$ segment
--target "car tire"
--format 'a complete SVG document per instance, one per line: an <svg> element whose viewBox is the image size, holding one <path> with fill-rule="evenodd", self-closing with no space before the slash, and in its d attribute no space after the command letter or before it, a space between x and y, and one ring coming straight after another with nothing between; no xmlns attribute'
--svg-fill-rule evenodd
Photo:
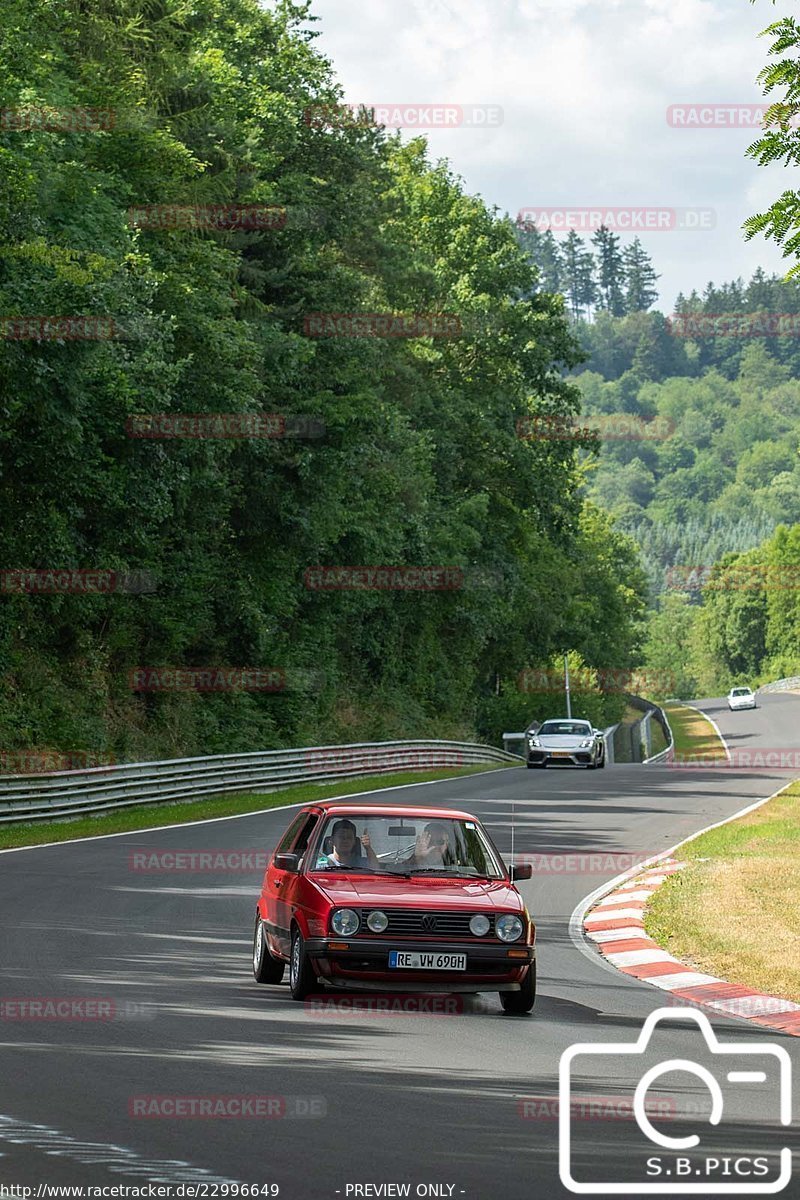
<svg viewBox="0 0 800 1200"><path fill-rule="evenodd" d="M543 769L545 765L544 763L527 762L528 769Z"/></svg>
<svg viewBox="0 0 800 1200"><path fill-rule="evenodd" d="M604 769L606 765L606 760L604 755L597 764L598 769Z"/></svg>
<svg viewBox="0 0 800 1200"><path fill-rule="evenodd" d="M292 999L299 1001L305 1000L314 990L316 986L316 979L305 951L303 936L296 927L292 933L289 969L289 982Z"/></svg>
<svg viewBox="0 0 800 1200"><path fill-rule="evenodd" d="M253 971L255 980L262 984L276 984L281 983L284 975L285 965L281 960L272 955L267 943L260 915L257 914L254 933L253 950Z"/></svg>
<svg viewBox="0 0 800 1200"><path fill-rule="evenodd" d="M589 763L586 765L586 769L592 771L596 769L597 764L595 763Z"/></svg>
<svg viewBox="0 0 800 1200"><path fill-rule="evenodd" d="M500 993L501 1004L506 1014L523 1015L529 1013L534 1007L536 995L536 962L533 961L518 992L508 992Z"/></svg>

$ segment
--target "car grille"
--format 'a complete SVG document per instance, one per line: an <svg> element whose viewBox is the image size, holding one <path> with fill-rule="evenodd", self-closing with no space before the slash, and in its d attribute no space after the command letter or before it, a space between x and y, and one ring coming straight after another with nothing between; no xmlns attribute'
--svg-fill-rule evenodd
<svg viewBox="0 0 800 1200"><path fill-rule="evenodd" d="M399 909L383 908L378 910L384 912L389 920L388 928L381 934L373 934L366 925L367 918L373 909L362 909L362 923L360 933L371 937L402 936L412 936L438 938L462 938L476 940L484 940L494 935L494 917L485 913L490 922L490 929L479 938L470 931L469 922L476 912L452 911L429 911L418 909Z"/></svg>

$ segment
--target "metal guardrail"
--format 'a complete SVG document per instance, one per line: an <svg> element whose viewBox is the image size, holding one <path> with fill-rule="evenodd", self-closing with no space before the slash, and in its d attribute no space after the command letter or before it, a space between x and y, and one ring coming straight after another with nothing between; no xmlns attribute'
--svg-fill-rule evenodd
<svg viewBox="0 0 800 1200"><path fill-rule="evenodd" d="M643 713L640 719L631 723L618 725L614 734L615 746L620 752L620 760L649 765L669 760L674 750L674 741L670 725L663 709L658 705L642 697L625 693L628 703ZM651 755L652 741L650 726L652 720L656 721L662 729L667 745L664 750L655 755Z"/></svg>
<svg viewBox="0 0 800 1200"><path fill-rule="evenodd" d="M0 822L24 821L74 815L136 805L192 799L252 791L270 791L290 785L418 769L429 769L493 762L519 765L520 757L491 746L436 740L374 743L302 748L96 767L84 770L0 777Z"/></svg>

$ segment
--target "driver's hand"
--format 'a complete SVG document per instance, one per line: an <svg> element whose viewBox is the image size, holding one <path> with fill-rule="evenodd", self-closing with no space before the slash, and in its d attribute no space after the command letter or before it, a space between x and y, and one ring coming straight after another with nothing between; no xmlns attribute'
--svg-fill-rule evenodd
<svg viewBox="0 0 800 1200"><path fill-rule="evenodd" d="M371 840L369 832L365 829L362 833L361 838L362 847L368 851L371 849Z"/></svg>
<svg viewBox="0 0 800 1200"><path fill-rule="evenodd" d="M424 831L417 836L415 846L415 857L420 857L424 858L428 856L431 848L431 836L429 832Z"/></svg>

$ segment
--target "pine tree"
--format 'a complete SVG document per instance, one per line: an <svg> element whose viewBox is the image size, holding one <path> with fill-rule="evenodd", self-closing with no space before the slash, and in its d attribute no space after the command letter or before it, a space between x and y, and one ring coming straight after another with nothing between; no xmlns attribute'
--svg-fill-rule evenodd
<svg viewBox="0 0 800 1200"><path fill-rule="evenodd" d="M624 267L619 245L620 237L602 225L593 236L592 241L597 250L598 282L600 302L599 306L615 316L624 316L626 312L624 289Z"/></svg>
<svg viewBox="0 0 800 1200"><path fill-rule="evenodd" d="M588 316L596 300L597 294L595 278L595 261L592 254L575 231L571 230L565 242L562 257L563 270L562 281L562 289L568 298L573 317L577 320L586 312Z"/></svg>
<svg viewBox="0 0 800 1200"><path fill-rule="evenodd" d="M564 271L561 250L553 235L552 231L548 230L543 234L531 223L517 226L517 240L520 246L538 271L539 279L532 293L543 292L557 294L563 291L563 281Z"/></svg>
<svg viewBox="0 0 800 1200"><path fill-rule="evenodd" d="M552 232L548 229L541 238L539 250L540 257L538 261L541 273L542 290L549 293L560 293L563 289L563 281L564 271L562 251Z"/></svg>
<svg viewBox="0 0 800 1200"><path fill-rule="evenodd" d="M658 299L659 293L655 285L660 276L656 274L649 256L638 238L624 248L622 255L625 283L625 306L628 313L648 310Z"/></svg>

